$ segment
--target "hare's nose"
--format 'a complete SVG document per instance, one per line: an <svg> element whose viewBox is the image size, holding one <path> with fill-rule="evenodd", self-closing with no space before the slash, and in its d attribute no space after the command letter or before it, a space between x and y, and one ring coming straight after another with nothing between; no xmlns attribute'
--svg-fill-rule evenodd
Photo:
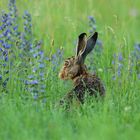
<svg viewBox="0 0 140 140"><path fill-rule="evenodd" d="M65 71L61 71L59 74L59 78L63 80L66 79L66 75Z"/></svg>
<svg viewBox="0 0 140 140"><path fill-rule="evenodd" d="M63 73L59 73L59 78L64 79L64 74Z"/></svg>

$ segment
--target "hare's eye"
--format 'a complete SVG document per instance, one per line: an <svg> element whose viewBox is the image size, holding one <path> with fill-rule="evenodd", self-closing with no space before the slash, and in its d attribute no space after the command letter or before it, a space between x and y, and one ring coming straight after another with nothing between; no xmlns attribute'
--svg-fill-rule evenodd
<svg viewBox="0 0 140 140"><path fill-rule="evenodd" d="M67 59L65 62L65 65L69 66L67 65L69 65L69 61Z"/></svg>
<svg viewBox="0 0 140 140"><path fill-rule="evenodd" d="M65 66L69 67L71 64L69 60L66 60L64 64L65 64Z"/></svg>

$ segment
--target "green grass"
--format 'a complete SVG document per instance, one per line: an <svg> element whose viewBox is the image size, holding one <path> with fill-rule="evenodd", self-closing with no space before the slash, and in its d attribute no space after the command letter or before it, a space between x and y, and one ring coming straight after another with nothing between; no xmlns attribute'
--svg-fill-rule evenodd
<svg viewBox="0 0 140 140"><path fill-rule="evenodd" d="M35 101L31 99L26 99L26 93L20 89L22 83L16 83L13 78L8 85L11 92L0 99L0 139L12 140L34 140L38 139L57 140L61 139L64 140L84 140L88 139L95 140L111 140L120 139L127 140L131 139L140 140L140 134L139 132L140 128L140 81L137 77L135 71L128 79L128 74L127 67L129 63L128 58L135 42L140 42L140 34L139 30L140 20L140 1L138 0L112 0L86 0L72 0L68 1L62 0L17 0L17 7L19 11L18 15L22 15L26 9L32 14L33 26L33 31L35 38L43 40L43 48L47 55L50 49L54 51L61 46L64 50L64 57L68 57L74 54L74 47L73 43L81 32L88 32L89 29L87 16L92 15L96 18L97 30L99 33L99 37L103 42L103 51L99 56L95 58L95 62L97 69L97 73L105 84L106 90L106 96L104 101L99 101L87 102L81 107L77 107L73 106L72 110L68 112L65 111L61 108L55 106L61 97L67 93L72 87L70 82L64 82L58 79L58 72L61 66L60 64L55 72L53 72L50 66L46 68L47 78L46 82L47 86L46 92L47 98L47 102L44 106L40 101ZM123 63L125 66L122 71L122 76L114 81L112 79L115 70L110 69L114 53L119 54L117 53L122 52L125 59ZM0 10L7 8L7 0L2 0L0 3ZM54 47L51 48L51 43L54 39ZM134 16L132 12L136 10L136 16ZM88 57L87 64L90 59ZM17 76L15 71L15 77Z"/></svg>

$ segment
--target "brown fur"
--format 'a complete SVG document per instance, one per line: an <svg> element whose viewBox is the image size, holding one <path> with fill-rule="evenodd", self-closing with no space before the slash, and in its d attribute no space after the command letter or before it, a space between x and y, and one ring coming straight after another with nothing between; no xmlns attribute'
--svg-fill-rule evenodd
<svg viewBox="0 0 140 140"><path fill-rule="evenodd" d="M87 93L91 96L93 96L97 97L98 92L100 94L98 95L104 96L105 94L105 90L103 85L101 81L95 74L93 75L92 75L88 73L85 65L80 66L74 65L73 71L73 74L70 75L69 72L70 69L66 66L68 66L67 61L69 60L70 65L72 68L72 64L74 64L75 60L73 56L72 58L68 58L65 62L64 65L61 70L59 74L59 77L62 79L66 80L70 79L72 80L74 85L74 89L71 90L64 98L61 102L73 102L71 101L75 98L77 99L82 103L84 103L84 99L85 93ZM77 72L78 69L78 74Z"/></svg>
<svg viewBox="0 0 140 140"><path fill-rule="evenodd" d="M65 97L61 100L61 104L65 103L63 102L70 103L75 99L81 103L84 103L84 98L86 93L88 93L89 96L92 96L97 97L98 95L103 96L105 95L105 89L100 79L94 74L93 75L88 73L86 66L84 63L84 55L86 56L87 54L85 53L89 53L92 49L90 43L92 43L93 42L95 46L95 44L97 37L97 33L93 36L95 39L95 41L90 39L91 40L86 41L86 34L84 33L79 36L78 48L76 49L78 50L77 55L70 58L66 59L63 66L61 70L60 69L59 77L64 80L68 80L70 79L73 81L74 87L69 93L67 93ZM87 45L89 48L84 49L86 46L86 43L89 42ZM83 57L82 55L83 53Z"/></svg>

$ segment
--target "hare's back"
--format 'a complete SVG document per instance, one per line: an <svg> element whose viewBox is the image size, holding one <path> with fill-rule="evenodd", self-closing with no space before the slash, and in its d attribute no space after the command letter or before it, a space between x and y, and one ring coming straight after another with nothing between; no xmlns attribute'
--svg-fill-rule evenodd
<svg viewBox="0 0 140 140"><path fill-rule="evenodd" d="M75 86L74 91L78 99L82 102L83 102L85 94L87 93L91 96L93 96L97 97L98 95L98 94L102 96L103 95L105 94L105 90L103 85L101 81L97 76L93 75L89 76L87 76L80 79L77 85Z"/></svg>

